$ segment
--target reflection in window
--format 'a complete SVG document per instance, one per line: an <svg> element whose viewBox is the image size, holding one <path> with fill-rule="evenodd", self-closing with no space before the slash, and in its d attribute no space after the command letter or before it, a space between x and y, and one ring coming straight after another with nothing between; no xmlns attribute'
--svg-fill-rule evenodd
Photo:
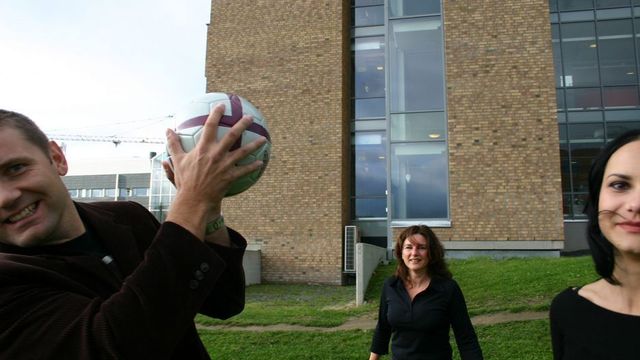
<svg viewBox="0 0 640 360"><path fill-rule="evenodd" d="M362 98L385 97L385 92L384 86L385 81L384 62L384 37L369 37L367 38L357 38L354 42L354 92L356 98Z"/></svg>
<svg viewBox="0 0 640 360"><path fill-rule="evenodd" d="M599 78L597 62L597 46L595 36L595 27L593 22L584 22L582 23L570 23L561 25L562 38L561 42L564 67L564 77L561 82L562 86L570 87L577 86L595 86L599 85Z"/></svg>
<svg viewBox="0 0 640 360"><path fill-rule="evenodd" d="M392 17L408 16L423 15L440 14L440 0L389 0L389 16Z"/></svg>
<svg viewBox="0 0 640 360"><path fill-rule="evenodd" d="M636 83L635 58L633 44L631 19L625 20L603 21L597 22L598 38L598 46L601 76L602 85L619 85L632 84Z"/></svg>
<svg viewBox="0 0 640 360"><path fill-rule="evenodd" d="M357 27L361 26L384 25L384 8L381 4L380 6L376 6L360 7L354 9L354 15L353 24Z"/></svg>
<svg viewBox="0 0 640 360"><path fill-rule="evenodd" d="M444 112L434 112L430 113L419 113L395 114L391 116L391 141L423 141L444 140L447 136Z"/></svg>
<svg viewBox="0 0 640 360"><path fill-rule="evenodd" d="M444 109L444 73L442 35L441 21L440 17L394 20L390 22L390 70L390 85L391 109L392 113L400 112Z"/></svg>
<svg viewBox="0 0 640 360"><path fill-rule="evenodd" d="M354 149L355 178L352 192L355 196L355 218L370 217L386 217L386 139L383 132L361 132L355 134Z"/></svg>
<svg viewBox="0 0 640 360"><path fill-rule="evenodd" d="M355 101L355 119L372 118L385 118L385 98L383 97L381 98L357 99Z"/></svg>
<svg viewBox="0 0 640 360"><path fill-rule="evenodd" d="M608 108L639 106L638 88L635 86L626 86L624 87L619 87L603 88L603 97L604 107Z"/></svg>
<svg viewBox="0 0 640 360"><path fill-rule="evenodd" d="M448 219L448 194L447 155L446 142L426 143L404 143L392 144L392 158L391 181L393 213L395 219Z"/></svg>

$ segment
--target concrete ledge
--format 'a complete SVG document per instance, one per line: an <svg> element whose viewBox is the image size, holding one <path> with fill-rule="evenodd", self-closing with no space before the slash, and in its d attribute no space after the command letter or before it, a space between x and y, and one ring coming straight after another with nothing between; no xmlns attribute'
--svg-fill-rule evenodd
<svg viewBox="0 0 640 360"><path fill-rule="evenodd" d="M377 267L386 257L386 248L364 243L356 243L355 261L356 273L356 305L358 306L364 304L364 297L370 278Z"/></svg>
<svg viewBox="0 0 640 360"><path fill-rule="evenodd" d="M480 240L476 241L442 241L443 244L446 250L479 250L483 251L490 250L524 250L528 251L535 250L557 250L559 251L564 249L564 241L548 240L524 240L520 241L516 240L499 240L493 241Z"/></svg>

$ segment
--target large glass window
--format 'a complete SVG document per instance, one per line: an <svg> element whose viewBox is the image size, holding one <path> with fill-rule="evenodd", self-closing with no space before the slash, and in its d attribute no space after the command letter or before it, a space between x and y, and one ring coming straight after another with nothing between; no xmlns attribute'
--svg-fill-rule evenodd
<svg viewBox="0 0 640 360"><path fill-rule="evenodd" d="M596 46L595 27L593 22L585 22L583 23L570 23L561 25L561 34L562 38L561 43L564 68L564 77L560 84L563 86L569 87L590 86L599 85L599 77Z"/></svg>
<svg viewBox="0 0 640 360"><path fill-rule="evenodd" d="M442 110L444 106L444 73L442 35L441 21L439 16L434 17L394 20L390 22L390 30L391 35L389 56L390 68L390 104L392 113L412 111L435 110Z"/></svg>
<svg viewBox="0 0 640 360"><path fill-rule="evenodd" d="M369 222L392 215L392 221L448 219L448 166L443 51L443 39L440 0L396 0L378 1L354 0L352 56L353 60L353 97L352 150L354 175L351 192L354 219ZM375 13L380 5L387 6L387 18L381 23Z"/></svg>
<svg viewBox="0 0 640 360"><path fill-rule="evenodd" d="M603 85L617 85L636 84L636 65L633 42L632 24L630 19L624 20L615 20L598 22L597 28L598 34L598 43L600 66L600 71Z"/></svg>
<svg viewBox="0 0 640 360"><path fill-rule="evenodd" d="M556 79L563 200L565 217L570 218L584 218L583 210L587 193L587 183L588 173L592 160L606 142L627 130L640 128L640 96L638 90L638 65L640 21L632 18L632 5L640 5L640 0L550 0L552 38Z"/></svg>
<svg viewBox="0 0 640 360"><path fill-rule="evenodd" d="M365 38L358 38L354 40L354 84L355 96L357 99L368 98L384 98L385 94L384 50L384 37L367 37Z"/></svg>
<svg viewBox="0 0 640 360"><path fill-rule="evenodd" d="M355 218L381 217L386 217L386 155L387 157L386 144L387 140L383 131L376 132L360 132L355 134L354 149L355 179L353 192L355 195Z"/></svg>
<svg viewBox="0 0 640 360"><path fill-rule="evenodd" d="M442 142L437 142L427 143L404 143L392 144L391 175L391 188L393 207L393 214L395 219L443 219L448 217L448 192L447 157L446 144Z"/></svg>

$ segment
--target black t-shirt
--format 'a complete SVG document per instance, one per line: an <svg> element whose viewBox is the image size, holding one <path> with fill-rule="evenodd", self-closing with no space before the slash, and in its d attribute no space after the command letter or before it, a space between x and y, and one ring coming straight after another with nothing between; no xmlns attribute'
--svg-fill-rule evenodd
<svg viewBox="0 0 640 360"><path fill-rule="evenodd" d="M554 359L559 360L614 360L640 359L640 316L627 315L606 309L595 304L578 294L579 288L568 288L556 296L552 302L550 310L550 316L551 334Z"/></svg>

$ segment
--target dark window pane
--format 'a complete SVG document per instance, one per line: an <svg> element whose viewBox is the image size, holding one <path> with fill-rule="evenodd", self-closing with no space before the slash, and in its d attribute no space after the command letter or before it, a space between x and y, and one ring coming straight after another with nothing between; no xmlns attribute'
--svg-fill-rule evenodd
<svg viewBox="0 0 640 360"><path fill-rule="evenodd" d="M371 99L355 99L355 119L385 117L385 98L373 98Z"/></svg>
<svg viewBox="0 0 640 360"><path fill-rule="evenodd" d="M573 179L573 192L584 192L588 191L588 175L591 164L594 158L599 152L604 142L595 142L593 143L584 143L570 144L571 154L571 167Z"/></svg>
<svg viewBox="0 0 640 360"><path fill-rule="evenodd" d="M592 9L593 7L593 0L562 0L558 3L560 11L580 10L585 9Z"/></svg>
<svg viewBox="0 0 640 360"><path fill-rule="evenodd" d="M616 20L608 21L598 22L598 40L601 80L603 85L635 84L637 78L635 70L636 66L634 51L634 43L632 35L632 25L630 20Z"/></svg>
<svg viewBox="0 0 640 360"><path fill-rule="evenodd" d="M602 122L603 120L601 111L583 111L579 112L568 112L568 122Z"/></svg>
<svg viewBox="0 0 640 360"><path fill-rule="evenodd" d="M569 138L570 142L599 142L599 143L604 141L604 128L603 123L591 123L589 124L569 124Z"/></svg>
<svg viewBox="0 0 640 360"><path fill-rule="evenodd" d="M640 129L640 120L635 122L617 122L607 123L606 127L607 133L607 139L608 141L612 140L627 131L631 130Z"/></svg>
<svg viewBox="0 0 640 360"><path fill-rule="evenodd" d="M354 193L356 197L365 196L385 196L386 188L386 140L383 132L364 132L355 134L355 150L354 154L355 178L355 189Z"/></svg>
<svg viewBox="0 0 640 360"><path fill-rule="evenodd" d="M596 0L596 8L618 7L624 6L628 6L630 5L629 0Z"/></svg>
<svg viewBox="0 0 640 360"><path fill-rule="evenodd" d="M562 83L565 87L584 86L595 86L599 85L599 81L594 23L592 22L574 23L561 25L562 41L562 50L564 65L564 77Z"/></svg>
<svg viewBox="0 0 640 360"><path fill-rule="evenodd" d="M448 184L446 143L428 143L402 144L392 144L391 190L393 211L393 219L441 219L448 218Z"/></svg>
<svg viewBox="0 0 640 360"><path fill-rule="evenodd" d="M571 203L573 215L576 218L583 218L585 217L584 212L584 207L586 203L588 195L585 193L577 194L573 193L572 205Z"/></svg>
<svg viewBox="0 0 640 360"><path fill-rule="evenodd" d="M570 165L569 155L568 148L568 144L564 143L566 144L561 144L560 148L561 170L562 188L563 192L571 192L571 185L570 178L571 180Z"/></svg>
<svg viewBox="0 0 640 360"><path fill-rule="evenodd" d="M440 14L440 0L389 0L389 16L392 17L408 16L432 14Z"/></svg>
<svg viewBox="0 0 640 360"><path fill-rule="evenodd" d="M560 47L559 32L559 25L552 25L552 45L554 64L556 84L556 87L561 87L563 78L562 63L562 59Z"/></svg>
<svg viewBox="0 0 640 360"><path fill-rule="evenodd" d="M371 7L363 7L354 9L354 16L353 23L355 27L361 26L384 25L384 6L373 6Z"/></svg>
<svg viewBox="0 0 640 360"><path fill-rule="evenodd" d="M640 121L640 110L610 110L605 112L605 119L608 121Z"/></svg>
<svg viewBox="0 0 640 360"><path fill-rule="evenodd" d="M386 197L382 198L360 198L354 199L355 205L355 217L358 218L383 217L387 217L386 210Z"/></svg>
<svg viewBox="0 0 640 360"><path fill-rule="evenodd" d="M572 217L571 206L570 207L571 201L571 194L569 193L563 193L563 213L565 218L570 217Z"/></svg>
<svg viewBox="0 0 640 360"><path fill-rule="evenodd" d="M444 71L441 19L437 18L397 20L391 21L391 26L390 55L390 83L391 111L395 113L412 111L431 110L444 110Z"/></svg>
<svg viewBox="0 0 640 360"><path fill-rule="evenodd" d="M566 105L567 109L598 109L602 107L601 101L600 90L599 88L583 88L579 89L566 89Z"/></svg>
<svg viewBox="0 0 640 360"><path fill-rule="evenodd" d="M551 12L557 12L558 10L558 0L549 0L549 7Z"/></svg>
<svg viewBox="0 0 640 360"><path fill-rule="evenodd" d="M604 106L608 108L615 107L639 106L638 89L636 86L626 86L628 87L623 87L603 88L603 96Z"/></svg>
<svg viewBox="0 0 640 360"><path fill-rule="evenodd" d="M557 110L562 110L566 108L565 99L565 91L561 89L557 89L556 91L557 103Z"/></svg>

